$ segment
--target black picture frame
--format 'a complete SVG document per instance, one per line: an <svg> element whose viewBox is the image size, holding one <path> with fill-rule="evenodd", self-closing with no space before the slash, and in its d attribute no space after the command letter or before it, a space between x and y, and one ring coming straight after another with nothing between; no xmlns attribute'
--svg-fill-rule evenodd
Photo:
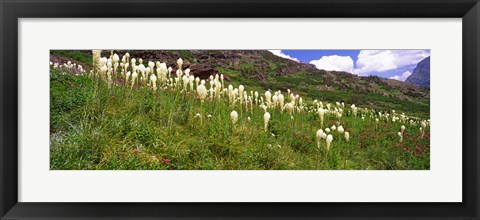
<svg viewBox="0 0 480 220"><path fill-rule="evenodd" d="M120 0L116 1L100 0L0 0L1 29L0 48L1 53L0 98L0 219L7 219L142 219L189 219L193 218L212 219L227 218L252 219L408 219L479 219L479 152L478 148L479 100L480 5L477 0L277 0L141 0ZM451 17L462 18L462 62L463 140L463 187L463 202L459 203L26 203L18 202L18 82L18 18L82 18L84 17L95 18L113 17L199 17L224 18L228 17L291 18L333 17L410 18L438 18Z"/></svg>

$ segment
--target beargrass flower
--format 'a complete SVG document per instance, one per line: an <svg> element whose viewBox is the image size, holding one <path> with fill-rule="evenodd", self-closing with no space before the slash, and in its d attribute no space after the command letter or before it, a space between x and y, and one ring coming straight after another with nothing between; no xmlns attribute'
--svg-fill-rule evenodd
<svg viewBox="0 0 480 220"><path fill-rule="evenodd" d="M397 133L400 139L399 142L402 142L403 140L403 136L402 132L399 132Z"/></svg>
<svg viewBox="0 0 480 220"><path fill-rule="evenodd" d="M114 54L112 59L114 63L118 62L120 59L118 55L119 54L114 53L116 54Z"/></svg>
<svg viewBox="0 0 480 220"><path fill-rule="evenodd" d="M329 150L331 145L332 140L333 142L333 137L330 133L326 138L327 150Z"/></svg>
<svg viewBox="0 0 480 220"><path fill-rule="evenodd" d="M349 136L350 138L349 132L345 132L345 136L346 142L349 142Z"/></svg>
<svg viewBox="0 0 480 220"><path fill-rule="evenodd" d="M105 64L104 67L103 65L100 69L100 71L102 74L107 72L108 68Z"/></svg>
<svg viewBox="0 0 480 220"><path fill-rule="evenodd" d="M326 137L326 135L322 129L318 129L320 130L317 130L316 135L317 147L319 150L320 146L321 139Z"/></svg>
<svg viewBox="0 0 480 220"><path fill-rule="evenodd" d="M270 91L266 91L265 94L266 101L267 103L267 107L270 107L271 103L271 97L272 95Z"/></svg>
<svg viewBox="0 0 480 220"><path fill-rule="evenodd" d="M133 72L132 75L132 79L131 86L133 87L135 83L138 76L138 73L137 72Z"/></svg>
<svg viewBox="0 0 480 220"><path fill-rule="evenodd" d="M230 115L230 118L233 125L237 123L236 122L238 121L238 113L234 110L233 110Z"/></svg>
<svg viewBox="0 0 480 220"><path fill-rule="evenodd" d="M421 124L421 129L422 135L421 133L421 138L423 138L425 132L426 126L427 126L425 121L422 121Z"/></svg>
<svg viewBox="0 0 480 220"><path fill-rule="evenodd" d="M177 61L178 68L181 70L182 68L183 62L182 58L179 58Z"/></svg>
<svg viewBox="0 0 480 220"><path fill-rule="evenodd" d="M323 127L323 123L325 111L323 108L318 108L318 110L317 110L320 120L321 127Z"/></svg>
<svg viewBox="0 0 480 220"><path fill-rule="evenodd" d="M287 103L285 107L291 116L293 115L294 111L294 103L290 102L288 103Z"/></svg>
<svg viewBox="0 0 480 220"><path fill-rule="evenodd" d="M271 117L271 116L269 112L265 112L264 117L264 130L267 131L268 129L268 123Z"/></svg>
<svg viewBox="0 0 480 220"><path fill-rule="evenodd" d="M342 134L344 131L344 130L343 126L340 125L337 129L338 133Z"/></svg>
<svg viewBox="0 0 480 220"><path fill-rule="evenodd" d="M151 85L153 91L156 92L157 90L157 78L153 73L150 77L150 81Z"/></svg>
<svg viewBox="0 0 480 220"><path fill-rule="evenodd" d="M197 88L197 93L202 103L203 103L206 97L208 92L204 84L200 84Z"/></svg>

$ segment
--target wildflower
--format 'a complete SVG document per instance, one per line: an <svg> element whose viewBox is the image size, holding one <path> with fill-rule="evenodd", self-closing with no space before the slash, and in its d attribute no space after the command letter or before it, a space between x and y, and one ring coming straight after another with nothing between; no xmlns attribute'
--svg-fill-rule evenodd
<svg viewBox="0 0 480 220"><path fill-rule="evenodd" d="M317 144L317 148L320 148L320 143L321 139L325 136L323 135L326 135L322 129L318 129L320 130L317 130L316 134Z"/></svg>
<svg viewBox="0 0 480 220"><path fill-rule="evenodd" d="M271 97L272 95L270 91L266 91L265 94L266 101L267 103L267 107L270 107L271 103Z"/></svg>
<svg viewBox="0 0 480 220"><path fill-rule="evenodd" d="M133 153L139 153L141 151L139 149L135 149L134 148Z"/></svg>
<svg viewBox="0 0 480 220"><path fill-rule="evenodd" d="M201 117L201 114L200 113L196 113L195 117Z"/></svg>
<svg viewBox="0 0 480 220"><path fill-rule="evenodd" d="M268 123L271 117L271 116L269 112L265 112L264 117L264 130L267 131L268 127Z"/></svg>
<svg viewBox="0 0 480 220"><path fill-rule="evenodd" d="M141 63L138 67L139 70L142 75L142 80L146 79L145 78L145 75L146 67L142 64Z"/></svg>
<svg viewBox="0 0 480 220"><path fill-rule="evenodd" d="M345 136L346 142L349 142L349 136L350 138L349 132L345 132Z"/></svg>
<svg viewBox="0 0 480 220"><path fill-rule="evenodd" d="M320 120L321 127L323 127L323 123L325 111L323 108L318 108L318 113Z"/></svg>
<svg viewBox="0 0 480 220"><path fill-rule="evenodd" d="M330 128L326 128L325 131L326 133L330 133Z"/></svg>
<svg viewBox="0 0 480 220"><path fill-rule="evenodd" d="M336 130L336 126L334 125L332 125L331 130L334 131Z"/></svg>
<svg viewBox="0 0 480 220"><path fill-rule="evenodd" d="M164 162L168 164L169 163L172 161L169 159L164 159Z"/></svg>
<svg viewBox="0 0 480 220"><path fill-rule="evenodd" d="M238 119L238 113L234 110L233 110L230 115L230 117L232 124L236 124L236 123Z"/></svg>
<svg viewBox="0 0 480 220"><path fill-rule="evenodd" d="M243 97L244 93L243 95L244 90L244 86L243 85L239 85L239 89L238 87L239 92L240 104L241 106L243 103Z"/></svg>
<svg viewBox="0 0 480 220"><path fill-rule="evenodd" d="M276 107L278 100L278 95L273 95L272 100L274 107Z"/></svg>
<svg viewBox="0 0 480 220"><path fill-rule="evenodd" d="M423 121L421 123L421 128L420 129L422 133L421 136L421 138L423 138L425 131L426 127L426 123L427 122Z"/></svg>
<svg viewBox="0 0 480 220"><path fill-rule="evenodd" d="M168 67L168 78L172 77L171 76L171 72L173 71L173 68L172 67Z"/></svg>
<svg viewBox="0 0 480 220"><path fill-rule="evenodd" d="M251 122L249 121L251 121L251 118L249 117L247 117L247 121Z"/></svg>
<svg viewBox="0 0 480 220"><path fill-rule="evenodd" d="M344 131L344 130L343 126L340 125L337 130L338 132L338 133L342 134Z"/></svg>
<svg viewBox="0 0 480 220"><path fill-rule="evenodd" d="M399 132L397 133L400 139L399 142L402 142L403 140L403 136L402 132Z"/></svg>
<svg viewBox="0 0 480 220"><path fill-rule="evenodd" d="M352 112L355 117L357 116L357 111L358 111L357 107L353 104L354 105L351 105Z"/></svg>
<svg viewBox="0 0 480 220"><path fill-rule="evenodd" d="M180 57L177 61L178 68L181 70L182 69L183 61Z"/></svg>
<svg viewBox="0 0 480 220"><path fill-rule="evenodd" d="M290 114L291 115L293 114L294 110L294 105L291 101L290 103L287 103L285 107Z"/></svg>
<svg viewBox="0 0 480 220"><path fill-rule="evenodd" d="M401 127L401 132L403 135L405 128L405 126L403 124Z"/></svg>
<svg viewBox="0 0 480 220"><path fill-rule="evenodd" d="M194 91L193 88L194 88L193 85L194 80L195 82L195 77L192 75L190 75L189 78L189 82L188 82L190 87L190 91Z"/></svg>
<svg viewBox="0 0 480 220"><path fill-rule="evenodd" d="M267 109L267 106L262 103L260 106L260 108L264 110L266 113Z"/></svg>
<svg viewBox="0 0 480 220"><path fill-rule="evenodd" d="M92 50L92 55L93 65L94 69L98 70L101 66L99 61L100 61L101 54L101 50Z"/></svg>
<svg viewBox="0 0 480 220"><path fill-rule="evenodd" d="M183 85L183 91L185 91L186 93L189 83L189 77L187 75L183 75L182 79Z"/></svg>
<svg viewBox="0 0 480 220"><path fill-rule="evenodd" d="M107 72L108 68L105 64L104 67L103 65L100 69L100 71L102 74Z"/></svg>
<svg viewBox="0 0 480 220"><path fill-rule="evenodd" d="M156 92L157 90L157 78L153 73L150 77L150 81L151 85L153 91Z"/></svg>
<svg viewBox="0 0 480 220"><path fill-rule="evenodd" d="M207 118L212 118L212 116L213 115L209 114L208 113Z"/></svg>
<svg viewBox="0 0 480 220"><path fill-rule="evenodd" d="M116 53L113 55L113 59L112 59L114 63L118 62L119 61L119 57Z"/></svg>
<svg viewBox="0 0 480 220"><path fill-rule="evenodd" d="M333 137L330 133L326 138L327 150L329 150L331 145L332 140L333 142Z"/></svg>
<svg viewBox="0 0 480 220"><path fill-rule="evenodd" d="M280 93L278 96L278 101L280 106L283 106L284 104L284 96Z"/></svg>
<svg viewBox="0 0 480 220"><path fill-rule="evenodd" d="M131 76L132 76L132 80L131 85L133 87L135 83L138 76L138 74L135 70L135 72L133 72Z"/></svg>
<svg viewBox="0 0 480 220"><path fill-rule="evenodd" d="M208 90L207 92L207 90L204 84L200 84L197 88L197 93L202 103L203 103L205 98L206 98ZM202 82L204 82L203 80Z"/></svg>
<svg viewBox="0 0 480 220"><path fill-rule="evenodd" d="M151 61L149 61L148 63L148 67L152 70L152 73L155 66L155 63Z"/></svg>

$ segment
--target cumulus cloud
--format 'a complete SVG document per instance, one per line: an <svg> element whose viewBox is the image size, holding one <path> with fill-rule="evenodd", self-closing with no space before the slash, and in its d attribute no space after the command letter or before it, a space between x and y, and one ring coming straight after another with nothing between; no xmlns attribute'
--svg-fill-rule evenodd
<svg viewBox="0 0 480 220"><path fill-rule="evenodd" d="M417 64L422 60L430 55L429 50L361 50L358 56L358 60L356 62L356 67L354 73L358 75L368 75L371 73L378 73L382 72L396 69Z"/></svg>
<svg viewBox="0 0 480 220"><path fill-rule="evenodd" d="M406 71L400 75L396 75L389 78L392 79L400 81L405 81L412 73L410 71Z"/></svg>
<svg viewBox="0 0 480 220"><path fill-rule="evenodd" d="M288 59L298 62L301 62L296 58L295 58L283 53L282 50L268 50L268 51L277 56Z"/></svg>
<svg viewBox="0 0 480 220"><path fill-rule="evenodd" d="M354 67L353 69L354 65L352 58L349 56L344 56L333 55L329 56L323 56L319 59L310 61L310 64L312 64L316 66L316 68L325 70L336 71L343 71L351 73L353 73Z"/></svg>

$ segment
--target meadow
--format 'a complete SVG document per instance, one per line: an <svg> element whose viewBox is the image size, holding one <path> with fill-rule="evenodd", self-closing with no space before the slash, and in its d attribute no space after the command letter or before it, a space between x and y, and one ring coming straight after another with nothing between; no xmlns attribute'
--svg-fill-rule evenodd
<svg viewBox="0 0 480 220"><path fill-rule="evenodd" d="M177 66L169 67L161 61L147 61L125 55L121 58L112 52L109 57L101 57L100 51L94 51L91 58L69 56L71 63L50 63L50 169L55 170L366 170L419 170L430 169L430 119L418 117L425 113L400 111L381 106L377 108L363 107L361 99L356 103L345 103L353 99L344 99L333 102L322 100L322 94L317 93L295 92L296 88L285 90L266 85L252 86L237 72L222 71L205 79L195 78L195 73L182 67L182 58L178 59ZM83 64L92 66L77 67L78 58ZM231 81L223 80L223 74L230 75ZM341 95L341 91L333 91L332 94Z"/></svg>

